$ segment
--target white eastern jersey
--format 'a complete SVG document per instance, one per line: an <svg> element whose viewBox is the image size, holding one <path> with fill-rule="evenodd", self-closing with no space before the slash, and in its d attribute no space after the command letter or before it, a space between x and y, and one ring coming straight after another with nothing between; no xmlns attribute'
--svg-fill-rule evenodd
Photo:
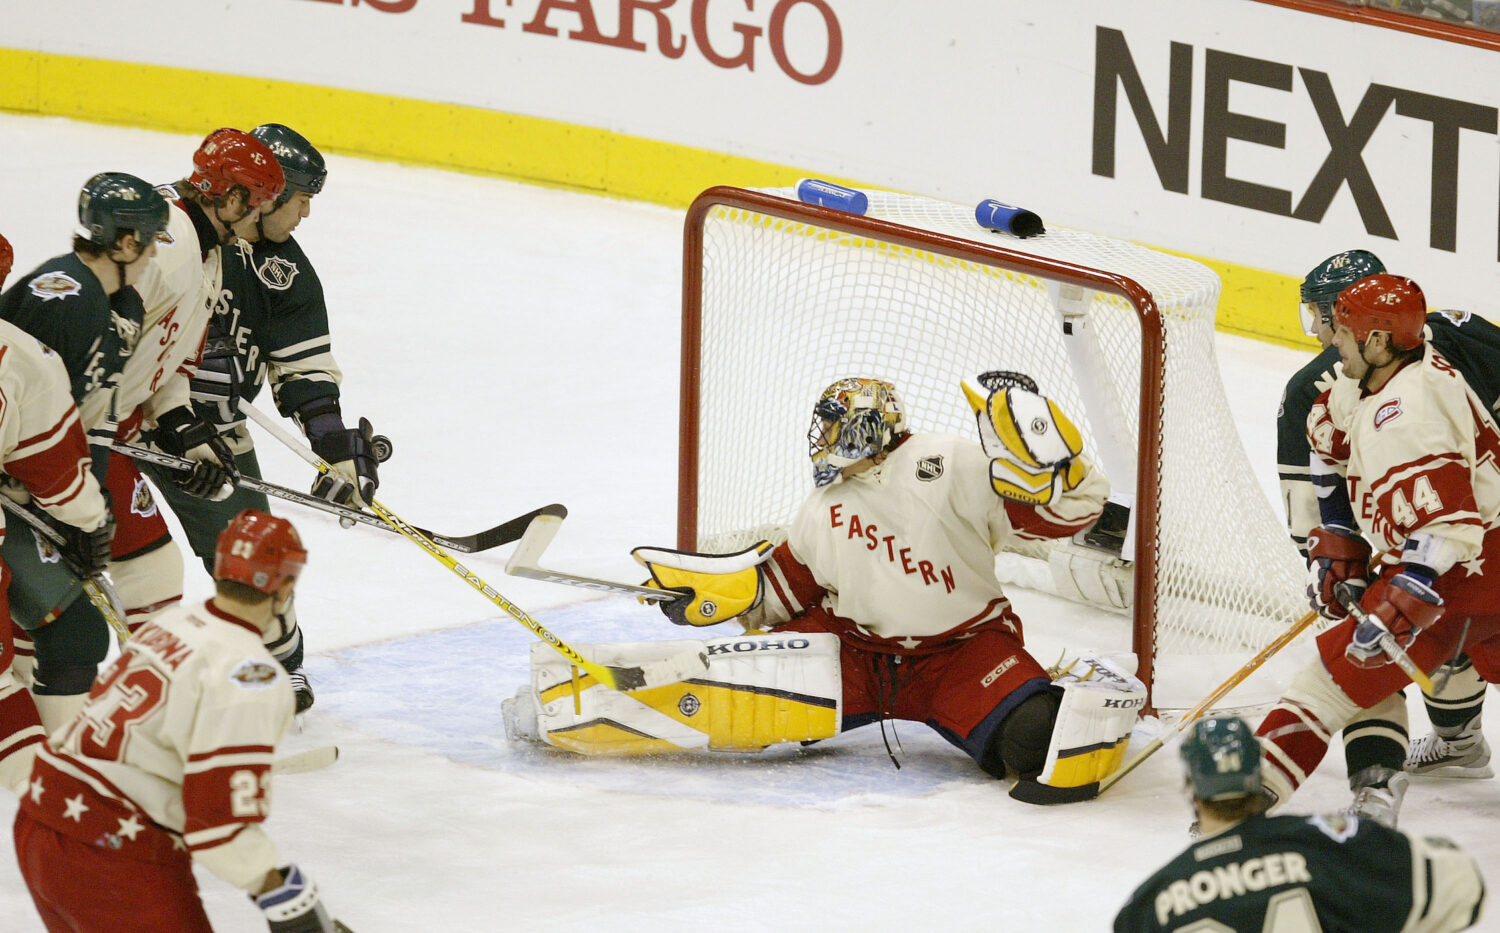
<svg viewBox="0 0 1500 933"><path fill-rule="evenodd" d="M1075 489L1060 493L1048 507L1032 507L998 497L990 482L990 460L977 443L952 434L914 434L892 450L881 464L814 491L800 509L789 532L787 546L826 592L822 606L834 615L851 620L869 636L902 641L910 649L921 640L999 619L1010 607L995 573L995 555L1008 540L1066 537L1088 526L1100 513L1108 488L1102 476L1090 469Z"/></svg>
<svg viewBox="0 0 1500 933"><path fill-rule="evenodd" d="M1399 562L1401 545L1414 533L1423 532L1448 542L1448 563L1468 561L1479 555L1486 530L1496 527L1500 506L1500 429L1459 372L1429 343L1420 359L1401 368L1377 391L1366 395L1354 378L1341 377L1309 413L1308 431L1315 453L1345 471L1350 502L1361 528L1379 548L1387 550L1386 562Z"/></svg>
<svg viewBox="0 0 1500 933"><path fill-rule="evenodd" d="M293 693L283 670L267 651L255 626L206 605L175 607L141 628L124 646L116 663L99 677L78 717L53 735L38 757L22 806L32 817L68 835L150 861L182 847L218 876L242 888L253 888L280 862L275 847L260 828L269 813L273 752L293 718Z"/></svg>
<svg viewBox="0 0 1500 933"><path fill-rule="evenodd" d="M141 296L145 311L140 337L123 370L115 401L116 416L124 423L139 406L144 406L143 414L151 420L173 408L189 405L189 380L195 371L211 314L211 301L219 292L221 276L221 250L215 245L203 255L199 233L186 207L180 202L172 204L166 233L158 242L158 251L134 287Z"/></svg>
<svg viewBox="0 0 1500 933"><path fill-rule="evenodd" d="M5 473L20 481L36 502L61 522L88 530L99 528L107 510L90 467L90 456L79 416L69 390L69 378L61 357L33 337L6 321L0 320L0 453ZM0 511L0 538L5 527L4 511Z"/></svg>

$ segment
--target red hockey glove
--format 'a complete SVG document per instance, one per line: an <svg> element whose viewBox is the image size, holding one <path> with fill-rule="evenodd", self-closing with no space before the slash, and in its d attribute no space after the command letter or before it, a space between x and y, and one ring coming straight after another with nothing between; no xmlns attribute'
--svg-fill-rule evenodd
<svg viewBox="0 0 1500 933"><path fill-rule="evenodd" d="M1385 633L1391 634L1399 646L1404 649L1413 643L1419 633L1436 623L1444 611L1442 598L1418 576L1404 572L1386 580L1376 581L1365 593L1359 604L1366 614L1366 619L1356 627L1351 643L1344 650L1349 663L1362 668L1376 668L1392 662L1378 642Z"/></svg>
<svg viewBox="0 0 1500 933"><path fill-rule="evenodd" d="M1319 525L1308 534L1309 578L1307 593L1310 606L1324 618L1334 620L1345 618L1348 614L1334 592L1339 583L1344 583L1362 593L1368 583L1369 563L1372 551L1370 544L1354 529L1338 524Z"/></svg>

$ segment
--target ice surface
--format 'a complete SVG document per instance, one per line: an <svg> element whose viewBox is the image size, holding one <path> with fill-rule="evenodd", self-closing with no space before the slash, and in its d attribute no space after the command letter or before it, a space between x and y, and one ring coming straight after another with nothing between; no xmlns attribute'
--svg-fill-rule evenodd
<svg viewBox="0 0 1500 933"><path fill-rule="evenodd" d="M1020 804L924 727L904 722L888 733L899 771L873 726L806 749L646 762L583 760L507 745L497 706L522 682L531 634L406 540L289 507L312 552L299 597L318 702L288 749L337 742L344 756L329 770L278 778L270 834L323 887L326 901L356 932L616 929L622 931L1104 930L1136 883L1186 844L1188 816L1174 750L1164 749L1098 801L1051 809ZM680 213L668 209L495 180L332 156L330 180L298 234L327 291L348 414L367 416L397 447L382 473L381 501L404 518L444 533L469 533L554 500L571 511L545 562L578 574L639 580L630 547L674 541ZM17 274L68 248L77 188L95 171L124 170L163 183L186 174L197 138L0 114L0 228L17 248ZM653 610L630 601L503 575L506 548L464 559L470 568L570 643L682 637ZM1281 385L1307 354L1220 335L1217 345L1238 427L1274 501L1274 418ZM1500 863L1500 783L1416 781L1402 812L1403 827L1451 834L1491 870ZM1016 592L1034 652L1049 664L1063 645L1109 649L1128 645L1123 619ZM243 895L210 875L199 878L216 930L264 931L264 922ZM0 849L0 926L17 933L41 930L7 844ZM1298 809L1336 808L1348 799L1338 747L1295 800ZM259 446L267 477L291 486L310 482L309 468L269 440ZM190 565L189 596L207 595L207 577ZM1137 747L1162 729L1152 720L1137 731ZM1412 701L1413 732L1426 732L1425 714ZM0 793L0 821L9 822L15 801Z"/></svg>

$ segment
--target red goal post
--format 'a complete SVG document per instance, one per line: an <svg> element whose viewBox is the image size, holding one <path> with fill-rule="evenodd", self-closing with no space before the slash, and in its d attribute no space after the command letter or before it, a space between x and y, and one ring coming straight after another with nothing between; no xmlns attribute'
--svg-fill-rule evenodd
<svg viewBox="0 0 1500 933"><path fill-rule="evenodd" d="M864 216L802 203L792 191L716 187L703 192L688 210L684 235L678 546L689 550L734 551L761 537L777 540L811 486L803 430L819 390L838 377L867 374L891 380L901 392L913 429L974 435L972 417L958 388L959 380L990 368L1025 371L1081 425L1087 455L1112 478L1113 498L1130 507L1132 528L1121 557L1079 542L1025 549L1001 577L1129 615L1139 674L1152 690L1152 707L1187 708L1300 615L1301 562L1248 464L1225 400L1212 344L1219 279L1200 263L1061 227L1027 240L980 228L970 207L873 190ZM1228 516L1220 534L1202 532L1217 512Z"/></svg>

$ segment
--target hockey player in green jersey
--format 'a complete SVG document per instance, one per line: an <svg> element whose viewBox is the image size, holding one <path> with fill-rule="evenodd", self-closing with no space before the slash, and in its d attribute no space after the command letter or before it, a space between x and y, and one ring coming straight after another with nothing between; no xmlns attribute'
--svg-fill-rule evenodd
<svg viewBox="0 0 1500 933"><path fill-rule="evenodd" d="M1340 292L1365 277L1386 271L1376 254L1356 249L1333 254L1309 271L1301 285L1301 320L1304 333L1317 338L1324 349L1289 379L1277 414L1278 466L1289 531L1298 548L1307 556L1307 536L1320 522L1317 494L1309 470L1308 415L1319 395L1333 385L1340 353L1333 345L1333 306ZM1489 749L1481 731L1482 709L1486 685L1466 655L1460 655L1434 678L1440 689L1424 699L1434 731L1407 748L1392 736L1406 734L1375 719L1344 735L1351 779L1366 767L1401 768L1422 776L1490 778ZM1500 327L1470 312L1433 311L1425 317L1431 343L1462 375L1484 405L1500 417Z"/></svg>
<svg viewBox="0 0 1500 933"><path fill-rule="evenodd" d="M1114 933L1168 933L1178 931L1320 930L1324 933L1445 933L1470 928L1481 919L1485 890L1476 862L1446 838L1413 836L1355 816L1265 816L1260 773L1261 749L1248 724L1237 718L1209 718L1197 722L1181 745L1187 788L1204 835L1135 890L1114 921Z"/></svg>
<svg viewBox="0 0 1500 933"><path fill-rule="evenodd" d="M264 124L250 132L274 153L286 178L286 188L272 211L235 228L240 241L225 254L222 288L215 299L201 366L191 385L194 408L202 418L216 424L234 452L237 470L246 476L261 477L256 451L238 405L251 403L268 381L279 411L299 423L315 452L335 468L314 482L313 493L331 501L362 506L372 498L379 482L370 424L362 419L358 428L346 428L340 411L340 370L332 356L327 310L319 277L291 233L311 213L311 201L323 188L327 174L324 157L306 138L282 124ZM164 496L180 519L193 550L210 570L218 534L244 508L269 511L265 495L238 487L230 497L218 503L189 497L164 487ZM288 605L285 629L267 647L290 673L300 714L313 704L314 695L302 665L304 650L294 606Z"/></svg>

